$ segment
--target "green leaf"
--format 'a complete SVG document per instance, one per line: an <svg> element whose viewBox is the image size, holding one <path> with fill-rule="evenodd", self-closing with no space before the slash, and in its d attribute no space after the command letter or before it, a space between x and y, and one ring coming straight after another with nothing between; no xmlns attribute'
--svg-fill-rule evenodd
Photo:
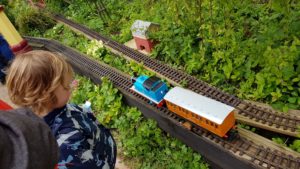
<svg viewBox="0 0 300 169"><path fill-rule="evenodd" d="M300 80L300 78L297 77L297 78L292 79L292 82L299 82Z"/></svg>
<svg viewBox="0 0 300 169"><path fill-rule="evenodd" d="M285 80L289 80L294 74L295 73L293 68L292 65L285 65L283 69L282 68L283 77Z"/></svg>
<svg viewBox="0 0 300 169"><path fill-rule="evenodd" d="M226 63L228 63L223 66L223 70L227 79L229 79L233 69L232 62L230 59L226 59Z"/></svg>
<svg viewBox="0 0 300 169"><path fill-rule="evenodd" d="M300 140L294 140L292 144L288 146L291 148L296 151L300 153Z"/></svg>
<svg viewBox="0 0 300 169"><path fill-rule="evenodd" d="M289 109L290 108L286 105L284 105L283 108L282 107L283 112L287 113Z"/></svg>
<svg viewBox="0 0 300 169"><path fill-rule="evenodd" d="M288 100L289 103L296 103L297 99L297 97L289 97Z"/></svg>

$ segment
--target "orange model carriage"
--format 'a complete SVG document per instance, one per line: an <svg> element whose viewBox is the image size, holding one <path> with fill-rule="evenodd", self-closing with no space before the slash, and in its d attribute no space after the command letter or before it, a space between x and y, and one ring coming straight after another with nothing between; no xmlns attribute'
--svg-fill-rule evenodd
<svg viewBox="0 0 300 169"><path fill-rule="evenodd" d="M235 128L235 118L233 112L234 108L217 101L198 94L192 91L179 87L174 87L165 95L164 99L169 110L203 128L204 128L217 135L224 138L233 137L233 133L237 132L231 129Z"/></svg>

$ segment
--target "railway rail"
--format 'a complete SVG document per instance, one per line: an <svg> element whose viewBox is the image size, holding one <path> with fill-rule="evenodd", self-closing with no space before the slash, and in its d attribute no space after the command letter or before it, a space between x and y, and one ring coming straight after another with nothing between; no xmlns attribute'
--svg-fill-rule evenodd
<svg viewBox="0 0 300 169"><path fill-rule="evenodd" d="M300 115L299 117L292 115L287 114L269 109L263 108L251 103L242 100L233 95L228 94L213 86L181 71L175 69L154 59L148 57L148 56L128 47L100 34L72 21L67 19L60 15L53 15L53 17L56 21L61 22L78 31L89 37L89 38L103 41L104 44L110 48L119 52L133 60L139 63L143 63L145 67L146 67L167 78L179 84L183 82L187 82L187 88L195 92L206 96L236 108L237 118L238 120L250 125L283 134L295 137L299 134L298 128L300 124ZM240 115L244 118L239 118Z"/></svg>
<svg viewBox="0 0 300 169"><path fill-rule="evenodd" d="M193 126L191 131L186 129L180 124L184 121L183 120L165 108L158 108L152 105L149 105L147 100L129 89L132 85L131 81L129 76L125 75L119 71L104 64L94 61L72 49L64 46L57 42L52 40L27 37L26 38L29 42L35 46L54 52L59 52L66 56L69 62L76 72L91 78L97 83L101 82L101 77L107 76L113 83L123 94L129 101L128 102L139 107L145 116L156 119L160 127L174 136L180 139L195 150L199 152L209 160L214 162L218 167L216 168L257 168L296 169L300 168L300 155L292 153L279 151L253 142L249 139L242 136L237 138L231 142L224 140L197 126Z"/></svg>

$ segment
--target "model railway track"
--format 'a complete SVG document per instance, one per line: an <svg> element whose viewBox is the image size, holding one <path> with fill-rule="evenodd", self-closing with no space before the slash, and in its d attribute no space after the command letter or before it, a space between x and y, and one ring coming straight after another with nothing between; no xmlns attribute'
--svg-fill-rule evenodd
<svg viewBox="0 0 300 169"><path fill-rule="evenodd" d="M196 146L201 140L207 141L211 144L217 145L218 149L224 150L228 156L232 156L241 161L245 161L246 165L242 168L262 168L291 169L295 168L296 169L300 168L300 159L299 155L280 152L263 146L258 145L242 137L236 139L232 142L226 141L196 126L193 126L191 131L185 130L182 131L174 135L183 138L183 141L192 144L189 146L194 147L194 149L201 153L206 150L202 147ZM132 85L129 77L106 65L94 61L72 49L64 46L55 41L51 40L32 38L27 37L26 39L31 43L40 45L50 51L55 52L59 52L67 56L69 62L76 71L81 73L86 76L92 78L97 81L103 77L108 77L118 89L128 94L132 97L136 98L136 102L141 102L146 107L150 107L152 114L156 113L169 119L172 123L181 124L182 119L163 107L159 108L149 105L147 100L129 89ZM217 157L210 157L217 161L222 161L223 156L212 152ZM233 164L220 164L225 168L232 168ZM181 127L174 130L174 127L171 127L170 133L176 133ZM189 140L195 138L193 134L196 134L198 140ZM168 128L172 124L167 124ZM211 152L212 148L208 151ZM159 119L163 119L160 116ZM190 137L186 136L190 135Z"/></svg>
<svg viewBox="0 0 300 169"><path fill-rule="evenodd" d="M225 148L238 155L248 159L250 162L260 166L264 168L288 169L293 168L299 168L300 162L300 158L299 156L293 159L292 155L287 155L280 152L276 150L272 150L269 148L264 147L256 144L251 141L244 138L240 138L231 143L224 141L221 139L212 135L209 135L209 133L205 133L204 135L206 136L211 140ZM193 131L199 134L203 134L203 133L203 131L194 128Z"/></svg>
<svg viewBox="0 0 300 169"><path fill-rule="evenodd" d="M54 15L53 18L58 21L63 23L80 32L91 38L103 41L105 45L125 55L131 59L139 63L143 63L145 67L146 67L171 80L179 84L183 82L187 82L187 88L195 92L206 96L231 106L236 108L238 114L244 117L246 117L246 121L242 121L251 125L257 127L296 137L299 133L297 130L300 124L300 118L296 116L292 116L288 114L286 114L268 109L262 108L253 104L244 101L240 99L233 95L224 92L217 88L212 86L205 82L199 80L194 77L183 72L175 69L154 59L149 58L148 56L130 48L111 39L101 35L96 32L89 29L88 28L69 20L60 15ZM255 121L249 123L248 121ZM242 120L238 118L238 120Z"/></svg>

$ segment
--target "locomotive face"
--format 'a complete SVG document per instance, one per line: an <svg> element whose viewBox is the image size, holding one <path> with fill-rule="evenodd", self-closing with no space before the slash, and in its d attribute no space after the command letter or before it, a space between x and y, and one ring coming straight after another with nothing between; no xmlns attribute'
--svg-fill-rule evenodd
<svg viewBox="0 0 300 169"><path fill-rule="evenodd" d="M144 75L140 75L142 76L137 77L132 88L131 89L148 99L153 103L159 106L161 106L163 103L163 99L168 90L167 85L158 78L153 76L154 77L149 77Z"/></svg>

